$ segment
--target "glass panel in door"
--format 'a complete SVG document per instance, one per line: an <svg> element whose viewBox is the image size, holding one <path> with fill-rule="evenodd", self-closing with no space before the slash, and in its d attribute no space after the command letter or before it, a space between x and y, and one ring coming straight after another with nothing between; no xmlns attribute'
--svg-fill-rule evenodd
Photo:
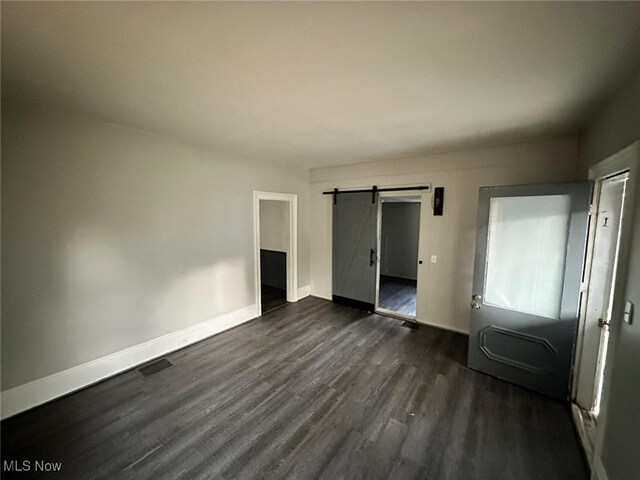
<svg viewBox="0 0 640 480"><path fill-rule="evenodd" d="M494 306L559 319L569 223L571 215L571 197L567 195L550 195L546 196L501 197L490 198L486 277L484 289L485 302Z"/></svg>

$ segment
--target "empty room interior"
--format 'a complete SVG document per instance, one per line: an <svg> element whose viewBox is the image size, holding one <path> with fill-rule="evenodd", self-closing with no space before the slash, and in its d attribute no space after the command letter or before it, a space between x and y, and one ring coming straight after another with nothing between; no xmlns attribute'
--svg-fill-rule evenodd
<svg viewBox="0 0 640 480"><path fill-rule="evenodd" d="M79 479L213 479L638 480L640 466L640 2L1 2L1 477Z"/></svg>

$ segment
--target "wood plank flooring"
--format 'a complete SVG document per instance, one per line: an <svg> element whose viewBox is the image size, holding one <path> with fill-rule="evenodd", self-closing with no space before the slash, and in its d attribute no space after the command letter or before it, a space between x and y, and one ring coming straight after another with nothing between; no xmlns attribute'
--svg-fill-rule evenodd
<svg viewBox="0 0 640 480"><path fill-rule="evenodd" d="M416 304L417 282L413 280L404 279L396 277L380 275L379 302L379 307L396 312L412 316L416 316Z"/></svg>
<svg viewBox="0 0 640 480"><path fill-rule="evenodd" d="M466 368L466 336L422 326L416 330L403 327L400 321L366 313L310 297L168 356L174 366L143 380L134 370L2 422L2 460L63 462L61 472L53 474L32 471L24 473L3 472L2 478L117 479L403 479L454 480L479 479L554 480L588 479L567 406Z"/></svg>

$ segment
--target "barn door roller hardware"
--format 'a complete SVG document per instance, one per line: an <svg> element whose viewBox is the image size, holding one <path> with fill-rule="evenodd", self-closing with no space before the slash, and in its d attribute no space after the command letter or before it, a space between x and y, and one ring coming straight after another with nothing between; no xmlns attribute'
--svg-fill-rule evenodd
<svg viewBox="0 0 640 480"><path fill-rule="evenodd" d="M400 187L378 188L375 184L369 189L345 190L340 191L337 187L332 190L323 192L324 195L333 195L333 203L336 204L337 202L337 197L339 194L358 193L372 193L372 203L375 203L376 197L376 193L381 192L409 191L420 190L431 190L431 187L426 185L419 186L405 187Z"/></svg>

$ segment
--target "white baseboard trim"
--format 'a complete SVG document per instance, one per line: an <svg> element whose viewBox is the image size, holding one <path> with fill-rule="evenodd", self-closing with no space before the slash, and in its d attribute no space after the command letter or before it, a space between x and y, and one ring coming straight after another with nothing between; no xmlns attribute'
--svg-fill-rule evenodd
<svg viewBox="0 0 640 480"><path fill-rule="evenodd" d="M312 292L309 294L314 297L323 299L327 300L332 301L332 297L333 296L329 295L328 296Z"/></svg>
<svg viewBox="0 0 640 480"><path fill-rule="evenodd" d="M257 306L254 304L216 317L129 348L16 387L0 393L0 418L4 419L122 372L160 356L164 355L244 323L257 317Z"/></svg>
<svg viewBox="0 0 640 480"><path fill-rule="evenodd" d="M600 455L595 454L593 460L593 464L591 480L608 480L608 477Z"/></svg>
<svg viewBox="0 0 640 480"><path fill-rule="evenodd" d="M420 319L416 319L416 322L419 324L433 327L444 330L452 331L458 333L464 334L465 335L469 335L469 331L465 329L460 328L434 322L428 322Z"/></svg>
<svg viewBox="0 0 640 480"><path fill-rule="evenodd" d="M310 284L305 286L301 287L298 288L297 293L297 299L298 301L311 295L311 288Z"/></svg>

